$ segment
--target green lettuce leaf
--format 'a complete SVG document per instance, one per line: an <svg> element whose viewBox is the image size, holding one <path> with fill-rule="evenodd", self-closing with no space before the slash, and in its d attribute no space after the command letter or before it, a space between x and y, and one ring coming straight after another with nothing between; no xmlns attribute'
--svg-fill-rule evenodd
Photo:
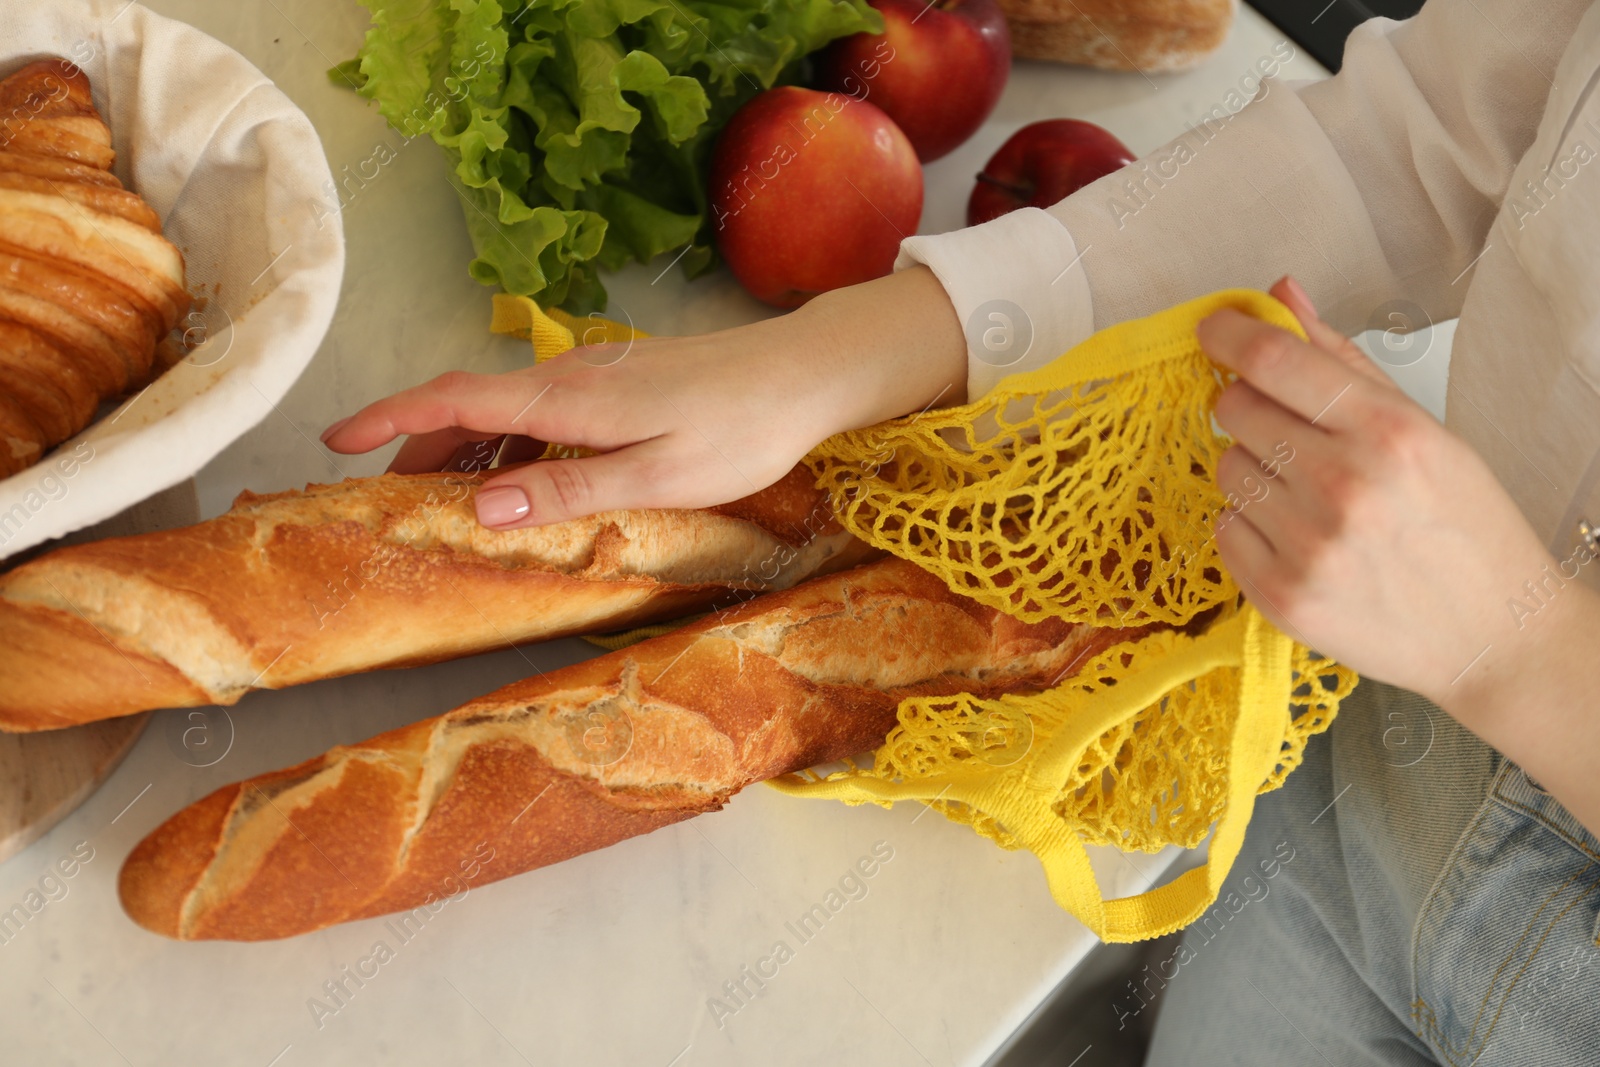
<svg viewBox="0 0 1600 1067"><path fill-rule="evenodd" d="M673 251L690 278L716 266L704 184L712 143L735 110L758 92L804 75L804 56L840 36L882 30L882 18L862 0L361 0L373 17L359 56L330 70L329 78L376 102L384 119L408 138L428 134L446 153L476 255L468 270L478 280L579 314L605 308L606 294L598 273Z"/></svg>

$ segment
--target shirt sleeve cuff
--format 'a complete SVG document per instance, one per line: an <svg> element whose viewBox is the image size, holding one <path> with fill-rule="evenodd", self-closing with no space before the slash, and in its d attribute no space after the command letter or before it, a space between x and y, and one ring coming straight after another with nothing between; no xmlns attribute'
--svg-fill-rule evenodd
<svg viewBox="0 0 1600 1067"><path fill-rule="evenodd" d="M966 335L968 358L967 401L977 401L1005 377L1046 365L1093 333L1093 309L1089 286L1073 236L1059 220L1040 208L1018 209L984 224L943 234L913 236L902 240L895 270L925 263L933 272L949 295Z"/></svg>

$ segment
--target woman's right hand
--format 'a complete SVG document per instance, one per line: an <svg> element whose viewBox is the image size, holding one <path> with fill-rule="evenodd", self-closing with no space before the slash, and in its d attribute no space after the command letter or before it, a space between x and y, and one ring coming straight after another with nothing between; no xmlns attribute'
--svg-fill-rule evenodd
<svg viewBox="0 0 1600 1067"><path fill-rule="evenodd" d="M962 331L942 286L926 267L915 267L868 283L826 293L788 315L702 336L646 339L625 344L579 347L525 370L495 376L453 372L369 405L324 433L325 445L341 454L367 452L403 435L411 435L389 469L404 472L444 469L467 447L507 435L585 446L601 454L581 458L544 460L499 470L481 486L475 500L480 523L500 530L539 525L613 509L705 507L744 497L777 481L823 438L932 405L960 403L965 397L966 353Z"/></svg>

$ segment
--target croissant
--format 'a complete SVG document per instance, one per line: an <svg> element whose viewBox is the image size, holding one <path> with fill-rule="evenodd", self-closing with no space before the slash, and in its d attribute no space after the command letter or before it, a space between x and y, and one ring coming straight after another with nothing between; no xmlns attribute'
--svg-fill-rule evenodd
<svg viewBox="0 0 1600 1067"><path fill-rule="evenodd" d="M37 461L44 453L91 423L101 402L142 386L157 372L157 347L189 310L183 256L163 235L158 215L141 197L125 189L109 169L115 157L108 128L93 105L87 76L67 59L49 59L30 64L0 82L0 477L8 477Z"/></svg>

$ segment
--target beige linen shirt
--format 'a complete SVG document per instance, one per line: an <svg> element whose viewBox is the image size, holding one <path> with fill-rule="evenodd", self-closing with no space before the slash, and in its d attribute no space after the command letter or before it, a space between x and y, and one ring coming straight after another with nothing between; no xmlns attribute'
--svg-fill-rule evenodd
<svg viewBox="0 0 1600 1067"><path fill-rule="evenodd" d="M997 298L1021 306L1035 334L1026 358L1001 368L975 348L969 352L968 396L976 400L1003 376L1043 364L1100 328L1228 286L1266 287L1285 272L1299 278L1326 319L1350 335L1402 321L1460 319L1451 356L1446 424L1481 453L1558 560L1600 589L1600 561L1579 565L1577 525L1585 518L1600 525L1600 157L1600 7L1585 0L1431 0L1413 20L1370 19L1350 36L1339 75L1312 83L1266 82L1254 101L1236 114L1193 129L1140 162L1089 186L1045 212L1029 208L964 232L907 239L898 266L925 261L940 278L964 323Z"/></svg>

